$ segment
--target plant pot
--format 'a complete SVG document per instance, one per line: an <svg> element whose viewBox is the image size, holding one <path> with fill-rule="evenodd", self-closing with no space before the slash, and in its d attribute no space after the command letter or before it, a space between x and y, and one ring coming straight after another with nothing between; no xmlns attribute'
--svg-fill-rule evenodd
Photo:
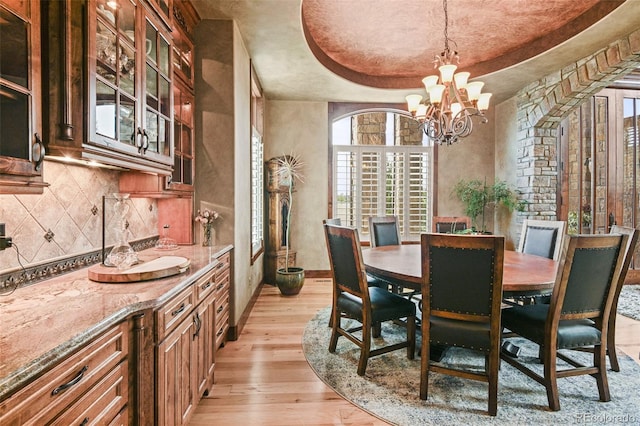
<svg viewBox="0 0 640 426"><path fill-rule="evenodd" d="M281 268L276 271L276 284L282 295L288 296L293 295L297 295L300 291L304 284L304 269L299 267L290 267L287 269Z"/></svg>

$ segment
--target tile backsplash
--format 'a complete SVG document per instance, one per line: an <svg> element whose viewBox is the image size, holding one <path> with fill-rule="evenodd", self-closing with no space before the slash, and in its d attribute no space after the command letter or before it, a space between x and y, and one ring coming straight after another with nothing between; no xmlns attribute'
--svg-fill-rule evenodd
<svg viewBox="0 0 640 426"><path fill-rule="evenodd" d="M18 249L21 263L26 266L102 248L102 197L106 195L105 210L105 226L106 245L114 244L117 240L117 222L113 210L115 200L112 194L118 192L119 171L65 164L46 160L44 167L44 180L51 185L45 189L43 194L8 195L0 194L0 223L6 223L6 235L11 237L15 246L0 252L0 273L19 267L16 248ZM129 209L127 217L130 233L129 240L135 240L157 235L158 214L156 200L148 198L133 198L128 201Z"/></svg>

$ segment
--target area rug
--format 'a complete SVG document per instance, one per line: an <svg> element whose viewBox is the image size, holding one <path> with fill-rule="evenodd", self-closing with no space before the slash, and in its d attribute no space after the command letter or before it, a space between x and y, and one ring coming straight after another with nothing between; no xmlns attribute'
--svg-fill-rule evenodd
<svg viewBox="0 0 640 426"><path fill-rule="evenodd" d="M618 300L618 308L617 312L620 314L634 319L640 321L640 285L625 285L623 287Z"/></svg>
<svg viewBox="0 0 640 426"><path fill-rule="evenodd" d="M492 417L487 414L488 385L484 383L435 373L430 374L428 401L419 399L420 359L408 360L404 349L369 359L365 377L356 375L359 352L356 346L344 338L339 338L336 353L328 353L330 329L327 325L330 309L325 307L306 326L303 336L303 351L308 362L319 378L343 397L373 415L391 424L400 425L470 425L485 424L502 425L615 424L640 424L640 366L627 356L619 352L621 372L608 371L609 387L612 400L606 403L599 402L596 381L590 376L563 378L558 381L561 410L556 412L549 411L545 388L506 363L502 362L499 379L498 416ZM472 351L450 348L441 362L448 364L455 363L473 369L483 366L484 359ZM382 331L382 337L375 340L375 347L404 339L405 330L400 326L385 322ZM536 360L537 346L520 339L515 342L522 347L521 357L540 367ZM585 353L578 353L577 357L590 356Z"/></svg>

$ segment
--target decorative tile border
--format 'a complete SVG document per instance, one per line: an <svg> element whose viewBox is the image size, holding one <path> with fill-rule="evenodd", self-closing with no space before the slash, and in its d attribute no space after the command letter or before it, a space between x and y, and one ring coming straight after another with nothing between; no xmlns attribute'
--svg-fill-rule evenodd
<svg viewBox="0 0 640 426"><path fill-rule="evenodd" d="M102 262L102 249L98 249L93 251L37 265L31 266L8 273L0 275L0 292L4 292L9 291L15 288L30 285L78 269L90 266ZM154 247L159 237L151 237L131 242L132 248L136 251L140 251ZM105 247L105 255L110 251L113 246Z"/></svg>

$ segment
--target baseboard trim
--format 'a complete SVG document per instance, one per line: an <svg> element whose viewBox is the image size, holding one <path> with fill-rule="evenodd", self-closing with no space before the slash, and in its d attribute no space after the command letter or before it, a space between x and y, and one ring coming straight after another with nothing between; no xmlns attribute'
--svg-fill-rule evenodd
<svg viewBox="0 0 640 426"><path fill-rule="evenodd" d="M305 278L330 278L331 276L331 271L329 270L305 270Z"/></svg>
<svg viewBox="0 0 640 426"><path fill-rule="evenodd" d="M239 319L238 324L234 326L230 326L227 332L227 340L232 341L238 340L239 336L247 322L249 316L255 304L263 286L266 284L262 280L259 285L258 285L245 309Z"/></svg>

